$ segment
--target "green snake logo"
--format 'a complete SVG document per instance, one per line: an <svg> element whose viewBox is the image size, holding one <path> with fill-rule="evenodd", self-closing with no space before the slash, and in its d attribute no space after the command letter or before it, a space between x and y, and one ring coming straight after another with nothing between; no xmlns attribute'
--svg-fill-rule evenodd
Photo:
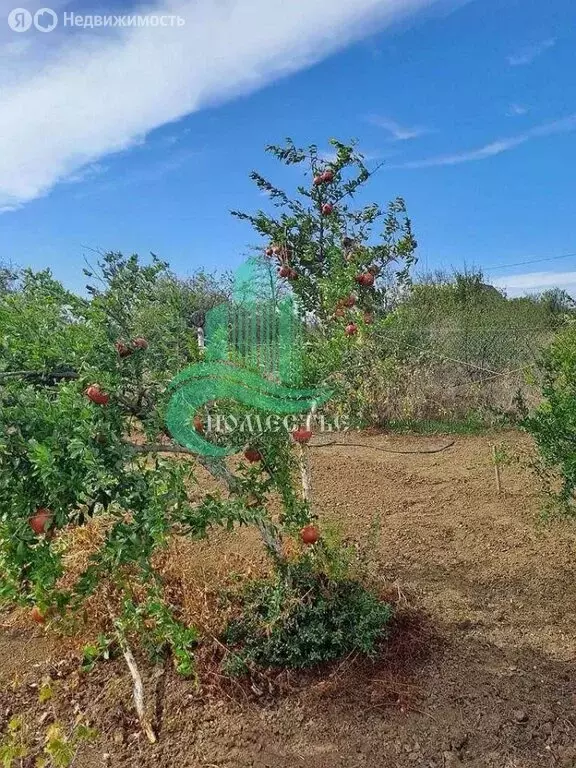
<svg viewBox="0 0 576 768"><path fill-rule="evenodd" d="M219 305L207 313L205 326L206 346L203 361L192 365L175 376L169 386L172 392L166 412L166 424L173 438L180 444L203 457L222 458L235 450L209 442L194 426L194 417L203 406L219 400L229 400L260 411L280 416L305 413L326 403L333 393L323 389L298 388L301 377L302 322L292 296L278 296L278 287L266 265L250 259L236 274L233 300Z"/></svg>

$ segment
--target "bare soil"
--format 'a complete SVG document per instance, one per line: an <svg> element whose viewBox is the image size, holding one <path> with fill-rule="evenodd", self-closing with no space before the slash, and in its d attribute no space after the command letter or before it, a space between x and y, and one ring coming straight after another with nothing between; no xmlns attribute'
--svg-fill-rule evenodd
<svg viewBox="0 0 576 768"><path fill-rule="evenodd" d="M74 764L78 768L105 766L223 768L393 768L400 766L447 768L460 765L497 768L576 767L576 521L541 521L542 500L536 479L522 463L502 467L503 494L497 494L490 446L503 440L526 459L531 454L528 440L513 432L483 437L456 437L454 445L439 453L418 453L447 445L451 438L364 434L337 438L344 442L361 442L368 446L330 445L311 451L316 506L322 520L338 524L348 540L365 546L374 535L374 519L380 525L374 546L377 568L398 607L398 618L379 658L373 662L355 658L303 674L266 675L242 684L218 679L180 680L171 669L157 670L145 665L147 690L153 694L159 743L150 747L140 732L131 701L131 685L121 660L101 664L89 675L78 674L78 660L48 631L26 628L6 615L0 627L0 727L13 714L24 714L35 750L39 748L47 725L54 720L70 724L78 713L88 716L100 734L96 742L80 749ZM181 555L194 559L194 568L221 558L221 545L245 553L254 545L250 535L217 533L214 544L193 545ZM45 675L55 680L53 700L42 705L38 700L38 686ZM416 453L387 453L382 448Z"/></svg>

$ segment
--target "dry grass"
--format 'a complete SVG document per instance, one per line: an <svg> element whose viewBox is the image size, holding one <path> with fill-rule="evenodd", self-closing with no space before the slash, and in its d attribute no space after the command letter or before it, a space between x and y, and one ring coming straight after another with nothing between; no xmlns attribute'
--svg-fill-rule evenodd
<svg viewBox="0 0 576 768"><path fill-rule="evenodd" d="M527 406L531 408L539 403L537 388L527 385L524 370L513 371L505 375L492 374L448 363L421 363L413 366L407 365L400 368L376 370L369 376L360 392L360 396L367 405L367 410L373 423L382 425L394 420L435 420L466 421L471 415L484 414L487 421L499 415L513 418L518 416L515 400L519 392Z"/></svg>
<svg viewBox="0 0 576 768"><path fill-rule="evenodd" d="M269 568L262 557L258 558L250 555L231 551L219 554L202 542L195 542L182 537L175 536L170 539L168 547L156 556L154 563L165 584L165 595L169 603L178 607L179 618L187 625L196 626L204 635L215 636L220 634L226 621L226 616L221 607L219 597L223 590L245 580L263 577L269 573Z"/></svg>

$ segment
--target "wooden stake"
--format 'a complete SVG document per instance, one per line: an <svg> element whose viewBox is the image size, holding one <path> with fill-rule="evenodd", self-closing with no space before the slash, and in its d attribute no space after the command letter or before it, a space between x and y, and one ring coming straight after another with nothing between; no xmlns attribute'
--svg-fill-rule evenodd
<svg viewBox="0 0 576 768"><path fill-rule="evenodd" d="M495 474L497 493L501 494L502 490L501 483L500 468L497 456L496 445L492 445L492 453L495 470Z"/></svg>
<svg viewBox="0 0 576 768"><path fill-rule="evenodd" d="M311 478L309 462L308 446L301 443L298 446L298 458L301 476L303 493L303 497L310 507L312 506L312 497ZM306 428L312 432L315 421L317 406L314 402L306 420Z"/></svg>
<svg viewBox="0 0 576 768"><path fill-rule="evenodd" d="M303 493L304 500L309 504L311 504L311 487L310 472L307 451L307 447L302 444L298 444L298 458L301 476Z"/></svg>

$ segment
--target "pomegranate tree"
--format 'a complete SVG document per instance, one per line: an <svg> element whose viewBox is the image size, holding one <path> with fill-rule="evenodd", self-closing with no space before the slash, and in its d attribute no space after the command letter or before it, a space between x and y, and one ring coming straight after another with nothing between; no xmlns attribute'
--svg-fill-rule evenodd
<svg viewBox="0 0 576 768"><path fill-rule="evenodd" d="M155 556L172 535L208 536L213 526L255 525L271 558L271 579L252 585L239 597L237 621L229 624L224 638L231 650L228 660L303 667L356 650L371 651L382 636L390 610L356 582L334 578L332 565L340 560L326 539L312 497L313 485L308 461L315 430L314 414L299 414L293 427L217 436L239 459L233 469L222 460L194 454L188 462L165 424L170 381L188 365L203 360L197 341L198 314L225 298L206 277L198 284L176 284L163 261L144 265L136 258L107 253L98 267L101 288L88 285L89 299L71 295L47 273L26 273L16 291L0 297L0 336L4 345L0 369L0 597L28 606L32 622L49 622L79 612L91 595L99 594L109 614L108 631L115 632L132 674L128 640L170 650L180 673L192 673L194 645L202 638L195 628L181 623L178 606L168 602ZM372 175L354 148L333 140L334 156L327 162L315 148L268 147L281 162L303 165L304 181L293 198L256 173L251 176L270 197L275 210L237 216L250 222L263 239L261 256L296 299L303 316L308 311L318 322L305 338L304 372L310 386L345 384L354 389L368 341L384 311L386 288L381 276L392 271L398 284L407 281L415 246L403 200L397 199L383 212L377 204L352 210L353 195ZM71 578L64 555L67 536L74 527L101 522L103 527L85 567ZM195 464L202 464L227 492L222 495L193 493ZM189 419L195 434L211 439L205 412ZM255 409L227 403L216 405L230 415L252 415ZM384 226L380 239L373 234L379 221Z"/></svg>
<svg viewBox="0 0 576 768"><path fill-rule="evenodd" d="M281 163L302 168L302 180L292 195L255 171L251 175L259 190L269 196L270 206L251 214L234 210L234 215L250 224L262 239L262 257L269 262L278 261L281 278L285 279L303 311L312 315L317 321L307 340L305 367L309 384L327 383L335 389L335 404L361 420L368 418L369 397L364 392L370 381L376 378L370 368L383 356L376 349L376 341L391 303L391 295L400 293L409 285L411 268L415 261L416 243L403 198L396 198L383 207L376 203L354 207L356 197L378 169L370 170L355 146L332 140L329 159L314 145L301 149L288 139L284 146L270 145L266 150ZM290 280L291 269L297 274L298 280Z"/></svg>

